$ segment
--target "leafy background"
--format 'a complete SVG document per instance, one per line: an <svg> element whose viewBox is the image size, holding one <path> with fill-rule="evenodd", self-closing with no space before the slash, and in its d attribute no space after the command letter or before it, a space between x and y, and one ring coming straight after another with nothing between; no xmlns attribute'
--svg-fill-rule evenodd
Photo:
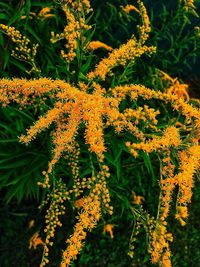
<svg viewBox="0 0 200 267"><path fill-rule="evenodd" d="M18 267L39 266L42 251L40 247L36 251L28 249L30 238L35 231L42 230L44 225L43 212L39 212L37 208L46 192L40 190L36 184L50 157L49 132L45 132L27 147L18 143L18 137L29 126L33 123L38 116L38 110L33 108L22 111L15 106L11 106L0 110L0 188L1 192L0 221L1 238L0 251L0 263L2 267L14 266ZM157 198L159 191L157 180L157 176L159 165L158 158L154 155L150 160L145 154L141 154L137 164L127 156L120 137L111 140L108 134L107 139L110 144L110 153L105 156L111 167L112 176L109 184L115 212L113 216L100 224L95 231L89 234L86 246L73 266L106 266L110 267L135 266L152 266L144 244L145 234L140 232L133 259L127 255L130 237L132 232L134 221L130 208L133 192L145 198L144 207L154 214L157 207ZM128 68L125 83L139 81L146 85L163 90L155 69L161 69L174 77L178 77L190 85L190 96L199 98L199 80L200 74L198 42L194 40L193 26L199 26L199 18L191 15L183 30L181 31L184 19L182 13L177 11L177 1L143 1L148 9L152 25L152 30L149 43L158 46L158 52L152 57L139 59L137 64ZM69 74L65 65L61 58L56 56L63 43L50 44L50 31L61 32L65 24L65 17L56 1L11 0L5 1L0 0L0 22L10 26L14 26L30 38L33 43L40 43L37 60L43 71L41 75L47 77L64 79ZM94 15L89 22L97 27L92 39L102 41L116 48L128 39L134 32L139 19L133 15L127 18L120 10L120 6L131 2L125 1L101 1L95 0L91 2L94 9ZM175 237L172 249L173 253L173 266L200 266L200 237L199 233L200 225L199 221L200 211L200 195L197 184L194 189L194 194L188 224L183 228L177 225L175 220L171 219L170 226ZM22 77L35 78L36 74L29 75L25 72L28 67L25 63L11 57L11 51L14 46L9 38L0 32L0 78ZM69 212L63 222L66 236L63 236L63 228L58 232L50 266L59 266L59 250L62 246L70 228L73 223L71 206ZM38 13L44 7L50 7L54 16L49 19L42 19L37 16L32 16L32 12ZM114 239L110 238L108 234L102 234L105 222L114 224ZM94 66L99 57L105 56L105 52L100 51L91 60ZM31 220L35 220L35 225L29 229L28 225ZM169 114L164 114L163 123L169 120ZM63 173L62 161L58 168L58 172ZM82 163L87 169L88 163L83 157ZM196 1L197 10L200 6L200 1ZM25 20L20 18L26 16Z"/></svg>

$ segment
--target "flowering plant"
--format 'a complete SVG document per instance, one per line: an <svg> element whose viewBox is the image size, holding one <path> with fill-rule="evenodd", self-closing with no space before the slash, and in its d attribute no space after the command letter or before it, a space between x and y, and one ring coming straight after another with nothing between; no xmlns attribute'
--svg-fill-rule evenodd
<svg viewBox="0 0 200 267"><path fill-rule="evenodd" d="M187 85L183 84L160 70L160 74L163 80L167 80L165 90L150 89L139 83L125 83L130 68L136 64L138 59L156 53L156 47L147 45L151 28L146 8L141 0L137 0L137 7L129 4L121 9L127 14L132 11L136 12L140 17L141 23L138 27L138 34L133 35L127 42L115 49L108 45L92 39L92 26L88 25L89 17L92 11L89 0L71 1L60 1L67 23L61 34L51 33L51 43L64 42L64 48L59 53L66 65L67 73L65 80L42 77L42 70L38 67L36 59L38 44L31 45L30 40L14 28L0 23L0 29L9 36L16 45L11 55L31 66L27 73L36 73L39 77L34 79L4 78L0 80L0 100L3 108L13 104L20 108L26 110L31 107L39 112L40 116L28 130L19 139L21 143L28 144L41 132L49 128L52 148L51 155L47 168L42 172L43 177L38 180L38 185L48 192L46 198L42 203L40 207L48 206L45 218L46 225L45 229L46 237L44 242L36 235L31 240L31 246L35 247L34 240L45 248L40 267L49 263L49 256L50 248L53 244L56 228L62 226L61 217L65 215L67 206L71 203L76 213L77 221L74 226L74 231L66 240L67 247L62 252L61 267L70 266L83 247L88 232L93 230L100 221L108 215L112 216L115 211L112 206L111 196L109 190L109 180L114 179L115 174L112 170L112 165L116 163L112 158L112 148L110 144L113 138L118 138L121 145L115 148L119 157L130 157L134 164L143 152L149 163L152 153L156 154L160 169L158 179L160 188L159 203L156 218L143 210L143 222L148 238L147 246L150 254L152 263L159 264L164 267L171 266L171 256L170 243L173 239L172 233L168 232L167 222L172 202L172 196L176 194L176 206L175 217L184 227L188 216L188 205L191 201L194 176L200 166L200 112L199 108L189 103L190 99L187 90ZM136 195L129 207L137 221L142 221L132 204L141 206L144 198ZM109 54L99 61L95 67L92 63L92 57L97 49L105 49ZM170 120L163 125L162 120L163 107L172 114ZM68 165L65 174L57 172L57 166L63 158L62 164ZM86 156L89 163L89 171L84 175L85 167L80 160ZM42 18L53 16L47 8L39 13ZM107 224L104 230L109 232L113 239L112 224ZM134 239L132 236L129 254L131 257ZM195 10L194 4L187 4L187 8ZM119 168L116 175L120 177Z"/></svg>

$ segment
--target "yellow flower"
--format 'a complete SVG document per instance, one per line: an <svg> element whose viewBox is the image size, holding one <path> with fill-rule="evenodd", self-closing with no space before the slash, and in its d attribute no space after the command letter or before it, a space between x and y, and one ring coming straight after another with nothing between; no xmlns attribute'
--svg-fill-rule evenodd
<svg viewBox="0 0 200 267"><path fill-rule="evenodd" d="M107 49L105 50L111 51L113 48L110 46L109 46L102 42L98 41L92 41L88 44L87 48L90 50L96 50L100 48Z"/></svg>
<svg viewBox="0 0 200 267"><path fill-rule="evenodd" d="M29 229L33 227L35 224L35 220L31 220L30 222L29 220L28 227Z"/></svg>
<svg viewBox="0 0 200 267"><path fill-rule="evenodd" d="M113 231L113 227L116 225L111 224L107 224L104 226L103 233L109 232L108 233L112 239L114 238Z"/></svg>
<svg viewBox="0 0 200 267"><path fill-rule="evenodd" d="M83 207L84 201L84 199L82 198L78 200L75 202L75 207L79 209L82 207Z"/></svg>
<svg viewBox="0 0 200 267"><path fill-rule="evenodd" d="M188 85L186 84L180 84L178 80L174 80L172 86L167 89L167 91L170 95L172 93L177 95L180 98L182 98L186 100L187 101L189 101L190 98L188 92L187 94Z"/></svg>
<svg viewBox="0 0 200 267"><path fill-rule="evenodd" d="M41 238L40 237L38 232L37 232L30 238L29 243L29 248L30 250L33 246L34 249L38 248L36 247L40 245L44 246L45 245Z"/></svg>
<svg viewBox="0 0 200 267"><path fill-rule="evenodd" d="M51 9L52 8L47 7L43 7L45 8L42 8L38 14L38 16L40 19L44 19L54 17L54 16L55 15L50 13Z"/></svg>
<svg viewBox="0 0 200 267"><path fill-rule="evenodd" d="M145 200L143 196L135 195L133 197L133 204L140 205L145 201L143 200Z"/></svg>
<svg viewBox="0 0 200 267"><path fill-rule="evenodd" d="M122 7L122 10L127 14L131 12L129 11L136 11L137 13L141 13L140 12L135 6L128 4L126 6Z"/></svg>

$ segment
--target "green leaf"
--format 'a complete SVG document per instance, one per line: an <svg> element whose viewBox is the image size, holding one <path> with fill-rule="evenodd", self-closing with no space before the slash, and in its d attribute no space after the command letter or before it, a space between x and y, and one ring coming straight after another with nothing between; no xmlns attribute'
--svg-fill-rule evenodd
<svg viewBox="0 0 200 267"><path fill-rule="evenodd" d="M36 41L41 45L42 44L42 40L41 39L34 31L31 27L27 25L26 28L26 30L36 39L34 40L38 40Z"/></svg>
<svg viewBox="0 0 200 267"><path fill-rule="evenodd" d="M79 72L79 74L78 79L81 80L86 81L87 83L88 79L82 72Z"/></svg>
<svg viewBox="0 0 200 267"><path fill-rule="evenodd" d="M84 74L85 75L88 71L91 65L91 64L93 57L92 55L88 57L86 63L81 66L80 72Z"/></svg>
<svg viewBox="0 0 200 267"><path fill-rule="evenodd" d="M4 19L7 20L8 18L8 16L6 14L2 13L0 13L0 19Z"/></svg>
<svg viewBox="0 0 200 267"><path fill-rule="evenodd" d="M4 54L4 60L3 69L5 70L8 64L10 57L9 51L7 49Z"/></svg>
<svg viewBox="0 0 200 267"><path fill-rule="evenodd" d="M151 161L151 159L147 154L146 152L142 152L142 156L144 161L145 167L147 168L148 172L152 177L154 182L158 182L157 181L154 171Z"/></svg>
<svg viewBox="0 0 200 267"><path fill-rule="evenodd" d="M26 20L26 24L28 19L29 19L31 7L31 0L26 0L25 8Z"/></svg>
<svg viewBox="0 0 200 267"><path fill-rule="evenodd" d="M10 26L14 23L16 23L16 21L17 21L22 18L20 17L22 16L24 12L23 9L20 10L14 13L8 22L7 25Z"/></svg>

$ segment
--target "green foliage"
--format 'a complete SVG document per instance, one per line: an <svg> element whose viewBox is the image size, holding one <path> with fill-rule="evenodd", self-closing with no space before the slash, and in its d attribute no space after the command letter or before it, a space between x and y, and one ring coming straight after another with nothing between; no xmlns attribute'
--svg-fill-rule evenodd
<svg viewBox="0 0 200 267"><path fill-rule="evenodd" d="M39 199L39 189L37 185L37 182L40 176L41 178L41 173L45 168L48 158L47 139L45 143L45 141L41 139L36 143L28 147L25 147L19 143L18 136L26 129L29 124L34 122L34 117L30 111L24 112L25 111L20 111L13 107L8 107L2 111L0 116L1 120L0 125L1 129L0 136L0 170L1 174L0 179L0 189L6 189L4 201L9 202L16 197L19 203L24 197L28 198L32 198Z"/></svg>

